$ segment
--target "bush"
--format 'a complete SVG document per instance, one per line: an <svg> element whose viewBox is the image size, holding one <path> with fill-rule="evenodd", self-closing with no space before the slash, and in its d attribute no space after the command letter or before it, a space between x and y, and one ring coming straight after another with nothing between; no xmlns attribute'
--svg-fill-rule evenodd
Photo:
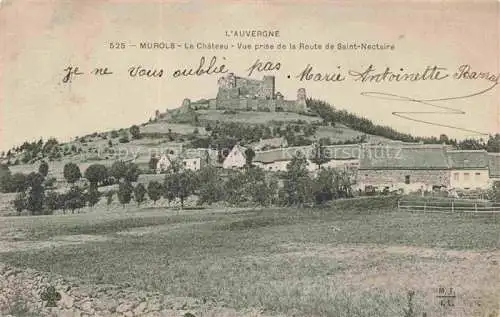
<svg viewBox="0 0 500 317"><path fill-rule="evenodd" d="M129 141L129 139L127 135L122 135L124 136L120 137L118 141L121 143L128 143Z"/></svg>
<svg viewBox="0 0 500 317"><path fill-rule="evenodd" d="M46 193L45 201L45 205L48 211L49 210L51 214L53 212L52 211L63 208L64 206L64 199L63 195L58 194L57 192L50 191Z"/></svg>
<svg viewBox="0 0 500 317"><path fill-rule="evenodd" d="M83 208L85 206L86 202L85 196L82 189L80 187L76 186L72 186L68 192L64 196L64 209L70 209L73 213L77 209Z"/></svg>
<svg viewBox="0 0 500 317"><path fill-rule="evenodd" d="M25 208L26 210L26 194L23 192L19 192L21 193L18 193L12 203L17 212L22 212Z"/></svg>

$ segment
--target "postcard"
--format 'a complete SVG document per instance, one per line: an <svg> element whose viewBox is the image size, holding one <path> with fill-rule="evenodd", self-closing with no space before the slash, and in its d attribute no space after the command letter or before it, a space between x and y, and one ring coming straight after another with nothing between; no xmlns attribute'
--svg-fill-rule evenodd
<svg viewBox="0 0 500 317"><path fill-rule="evenodd" d="M0 0L0 316L372 316L409 317L468 316L500 317L500 85L500 3L496 1L297 0L289 1L47 0Z"/></svg>

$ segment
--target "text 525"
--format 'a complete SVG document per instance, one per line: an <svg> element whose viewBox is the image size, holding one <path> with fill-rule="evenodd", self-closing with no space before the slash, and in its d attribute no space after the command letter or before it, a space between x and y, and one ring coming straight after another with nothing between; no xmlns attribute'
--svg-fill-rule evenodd
<svg viewBox="0 0 500 317"><path fill-rule="evenodd" d="M124 49L126 48L126 44L123 42L110 42L109 44L109 48L112 49Z"/></svg>

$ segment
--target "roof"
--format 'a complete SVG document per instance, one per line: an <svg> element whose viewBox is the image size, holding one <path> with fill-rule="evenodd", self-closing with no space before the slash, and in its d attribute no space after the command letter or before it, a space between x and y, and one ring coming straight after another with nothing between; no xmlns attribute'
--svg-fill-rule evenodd
<svg viewBox="0 0 500 317"><path fill-rule="evenodd" d="M360 156L361 146L358 144L348 144L346 145L336 145L324 146L326 156L330 159L335 160L339 160L358 159Z"/></svg>
<svg viewBox="0 0 500 317"><path fill-rule="evenodd" d="M251 147L257 150L259 150L267 146L270 147L276 147L286 146L287 143L285 138L281 137L275 137L277 138L262 139L249 145Z"/></svg>
<svg viewBox="0 0 500 317"><path fill-rule="evenodd" d="M489 170L490 178L500 178L500 153L488 153L489 165Z"/></svg>
<svg viewBox="0 0 500 317"><path fill-rule="evenodd" d="M487 168L489 164L488 153L483 150L457 150L453 151L447 151L447 155L449 163L449 167L453 169L468 169L483 168Z"/></svg>
<svg viewBox="0 0 500 317"><path fill-rule="evenodd" d="M289 147L270 150L264 151L256 151L255 154L256 154L253 160L254 162L269 163L280 161L285 161L292 160L294 156L300 153L305 154L308 158L310 157L311 147L309 146L305 146L301 147Z"/></svg>
<svg viewBox="0 0 500 317"><path fill-rule="evenodd" d="M445 147L441 145L432 146L406 145L393 146L386 144L375 146L364 146L361 151L360 160L360 165L359 169L375 169L379 170L404 169L433 169L437 170L448 169L448 160L446 154Z"/></svg>

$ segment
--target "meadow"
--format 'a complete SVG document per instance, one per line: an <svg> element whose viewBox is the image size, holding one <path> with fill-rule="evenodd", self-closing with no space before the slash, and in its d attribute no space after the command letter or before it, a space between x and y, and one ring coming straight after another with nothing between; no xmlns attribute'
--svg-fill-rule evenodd
<svg viewBox="0 0 500 317"><path fill-rule="evenodd" d="M127 283L139 289L198 298L236 309L258 308L270 315L308 316L411 316L406 312L408 291L415 291L414 316L467 316L487 316L497 310L500 278L498 274L500 217L496 215L456 214L432 214L399 212L389 207L362 208L345 201L334 206L317 209L298 208L176 210L153 206L117 208L108 211L98 208L90 213L31 217L3 217L0 223L0 261L21 267L28 267L75 277L89 283ZM442 306L436 297L439 287L454 288L456 295L454 306Z"/></svg>

